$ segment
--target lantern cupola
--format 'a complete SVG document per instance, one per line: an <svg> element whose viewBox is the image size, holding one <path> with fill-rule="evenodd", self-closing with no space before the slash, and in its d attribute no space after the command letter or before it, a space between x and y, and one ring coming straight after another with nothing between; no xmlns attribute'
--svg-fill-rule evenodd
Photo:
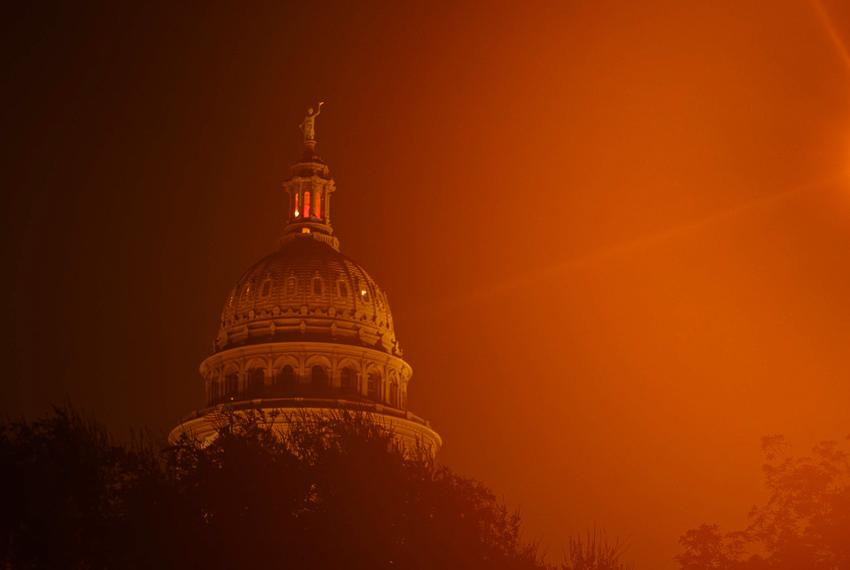
<svg viewBox="0 0 850 570"><path fill-rule="evenodd" d="M304 147L300 160L290 167L290 177L282 184L288 195L288 206L287 221L282 239L283 244L297 237L312 237L329 245L335 249L339 250L339 241L334 235L330 220L330 204L335 185L328 166L316 153L316 117L321 113L322 101L316 111L309 109L301 125Z"/></svg>

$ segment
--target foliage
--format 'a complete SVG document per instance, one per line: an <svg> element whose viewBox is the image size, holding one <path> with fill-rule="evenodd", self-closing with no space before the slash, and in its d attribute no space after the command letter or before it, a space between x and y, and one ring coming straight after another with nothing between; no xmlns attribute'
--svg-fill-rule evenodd
<svg viewBox="0 0 850 570"><path fill-rule="evenodd" d="M770 437L762 440L766 459L764 471L769 498L765 505L752 509L750 523L742 532L722 533L716 525L703 525L686 533L680 540L684 550L677 558L682 570L727 569L755 570L759 569L834 570L850 568L850 455L835 442L822 443L814 447L811 456L795 457L788 455L788 446L783 437Z"/></svg>
<svg viewBox="0 0 850 570"><path fill-rule="evenodd" d="M598 533L595 529L583 535L571 537L569 544L569 551L560 570L626 570L626 565L621 559L627 548L618 541L610 542L604 534Z"/></svg>
<svg viewBox="0 0 850 570"><path fill-rule="evenodd" d="M142 442L119 446L102 427L62 408L49 417L30 423L22 421L0 425L0 467L12 477L4 488L0 513L0 567L17 569L54 568L90 569L125 568L369 568L485 568L518 570L544 568L534 547L521 540L519 515L509 512L484 485L435 464L425 453L405 453L388 432L363 415L345 413L322 420L296 422L294 430L284 437L265 427L271 419L255 413L222 416L217 438L205 447L188 437L161 450Z"/></svg>
<svg viewBox="0 0 850 570"><path fill-rule="evenodd" d="M681 570L721 570L738 568L744 555L744 548L746 541L746 535L742 532L723 534L717 525L704 524L697 528L689 530L680 539L680 543L684 548L684 552L677 557Z"/></svg>

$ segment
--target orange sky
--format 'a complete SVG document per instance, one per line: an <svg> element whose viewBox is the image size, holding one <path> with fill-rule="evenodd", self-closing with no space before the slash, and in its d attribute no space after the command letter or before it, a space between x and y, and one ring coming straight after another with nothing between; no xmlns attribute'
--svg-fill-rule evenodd
<svg viewBox="0 0 850 570"><path fill-rule="evenodd" d="M388 292L402 345L414 370L409 405L430 420L446 441L441 459L462 472L483 480L523 512L528 531L558 556L568 535L595 525L627 539L639 568L672 568L678 535L704 521L739 528L760 492L760 436L782 432L800 446L850 434L850 300L850 57L850 4L841 1L683 2L671 1L443 5L325 4L318 8L136 8L54 12L39 6L8 19L3 121L9 136L4 252L13 267L4 298L13 323L5 361L12 366L0 394L5 413L38 413L66 397L118 429L144 425L161 432L204 400L197 365L210 348L224 296L244 269L275 246L285 216L281 183L299 148L298 124L306 106L319 97L328 101L319 122L319 149L337 179L334 221L344 252L364 265Z"/></svg>

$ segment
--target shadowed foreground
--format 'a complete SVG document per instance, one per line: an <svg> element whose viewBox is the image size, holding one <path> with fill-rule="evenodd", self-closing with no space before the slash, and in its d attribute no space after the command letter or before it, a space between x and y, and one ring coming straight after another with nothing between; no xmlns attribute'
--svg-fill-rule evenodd
<svg viewBox="0 0 850 570"><path fill-rule="evenodd" d="M535 545L522 539L520 517L506 509L484 485L435 464L428 453L401 449L396 438L367 415L344 412L322 420L302 418L286 436L263 427L269 419L258 412L222 415L216 440L204 448L186 437L163 449L143 438L127 444L116 443L103 428L67 409L57 409L51 416L31 422L0 423L0 468L5 476L0 513L0 567L10 569L331 568L478 569L555 570L543 560ZM850 570L850 455L835 443L819 444L808 457L791 457L782 438L765 439L768 502L752 510L750 524L743 530L723 533L715 525L703 525L681 536L682 552L677 558L681 570ZM625 570L625 546L594 531L571 539L559 570Z"/></svg>
<svg viewBox="0 0 850 570"><path fill-rule="evenodd" d="M285 438L261 427L258 415L223 417L218 439L205 448L186 438L162 450L145 442L117 445L102 428L67 410L38 421L4 425L0 434L0 459L7 478L0 517L0 566L7 568L477 568L542 569L536 547L521 541L519 516L508 511L485 486L434 464L425 454L403 453L390 435L362 416L348 414L303 425Z"/></svg>

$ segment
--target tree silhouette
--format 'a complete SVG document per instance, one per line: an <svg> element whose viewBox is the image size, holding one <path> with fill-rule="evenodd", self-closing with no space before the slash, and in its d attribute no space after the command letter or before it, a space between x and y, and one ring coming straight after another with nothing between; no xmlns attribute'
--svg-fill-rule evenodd
<svg viewBox="0 0 850 570"><path fill-rule="evenodd" d="M684 548L684 552L677 557L681 570L701 570L714 569L723 570L742 567L747 537L743 532L723 534L717 525L704 524L697 528L689 530L680 539L680 543Z"/></svg>
<svg viewBox="0 0 850 570"><path fill-rule="evenodd" d="M125 568L355 568L386 569L479 568L517 570L545 568L534 546L522 541L519 515L508 511L485 486L435 464L426 453L401 449L392 435L366 415L344 413L322 419L301 418L292 432L283 437L265 427L273 419L256 413L222 415L217 438L206 446L186 437L162 450L143 441L118 445L102 427L62 408L49 417L33 422L19 421L0 425L0 468L11 476L4 488L0 513L0 567L17 569L54 568L90 569Z"/></svg>
<svg viewBox="0 0 850 570"><path fill-rule="evenodd" d="M794 457L788 454L788 445L783 437L764 437L763 444L766 461L764 466L765 482L770 495L766 504L752 509L750 523L742 532L722 533L716 525L703 525L686 533L680 540L684 551L677 557L681 570L723 569L840 570L850 568L850 455L835 442L825 442L814 447L810 456Z"/></svg>

